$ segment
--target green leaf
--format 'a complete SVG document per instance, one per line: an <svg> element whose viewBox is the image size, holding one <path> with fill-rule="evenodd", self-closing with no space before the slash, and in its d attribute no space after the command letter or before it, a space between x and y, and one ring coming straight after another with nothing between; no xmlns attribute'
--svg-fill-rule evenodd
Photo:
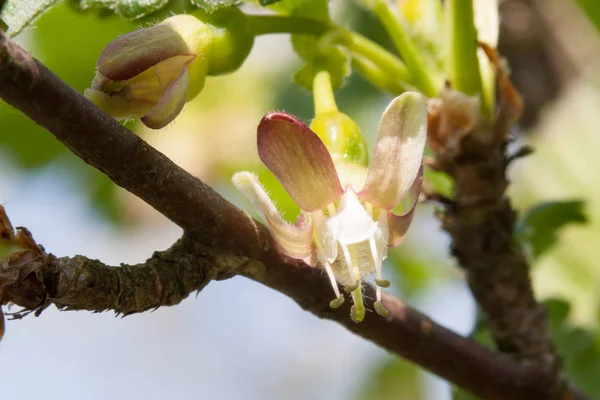
<svg viewBox="0 0 600 400"><path fill-rule="evenodd" d="M431 183L436 191L441 195L447 198L452 199L454 198L454 182L452 178L447 174L441 171L436 171L429 168L424 168L424 177L427 182Z"/></svg>
<svg viewBox="0 0 600 400"><path fill-rule="evenodd" d="M461 388L456 386L452 386L452 399L455 400L481 400L481 398Z"/></svg>
<svg viewBox="0 0 600 400"><path fill-rule="evenodd" d="M13 36L22 31L25 27L33 22L37 18L55 4L59 0L8 0L5 5L2 11L1 17L3 21L8 27L6 31L9 36Z"/></svg>
<svg viewBox="0 0 600 400"><path fill-rule="evenodd" d="M600 382L598 378L600 374L600 329L596 328L586 328L574 325L568 320L570 304L561 299L549 299L544 302L547 309L548 317L550 322L549 326L550 334L562 357L567 375L574 385L582 390L592 398L600 398Z"/></svg>
<svg viewBox="0 0 600 400"><path fill-rule="evenodd" d="M133 20L141 18L157 11L166 6L169 2L169 0L70 0L70 4L83 11L92 10L104 10L113 12L127 19Z"/></svg>
<svg viewBox="0 0 600 400"><path fill-rule="evenodd" d="M533 257L536 258L551 247L557 240L558 230L566 225L573 223L577 223L581 224L587 222L587 218L583 211L585 202L577 200L572 201L559 201L542 203L535 206L527 212L518 224L515 232L517 236L532 253Z"/></svg>
<svg viewBox="0 0 600 400"><path fill-rule="evenodd" d="M596 27L596 29L600 31L600 3L596 0L577 0L577 2L587 15L589 19Z"/></svg>
<svg viewBox="0 0 600 400"><path fill-rule="evenodd" d="M240 4L244 0L190 0L193 4L208 13L212 13L220 9Z"/></svg>
<svg viewBox="0 0 600 400"><path fill-rule="evenodd" d="M260 0L259 3L262 6L266 6L274 4L282 0Z"/></svg>

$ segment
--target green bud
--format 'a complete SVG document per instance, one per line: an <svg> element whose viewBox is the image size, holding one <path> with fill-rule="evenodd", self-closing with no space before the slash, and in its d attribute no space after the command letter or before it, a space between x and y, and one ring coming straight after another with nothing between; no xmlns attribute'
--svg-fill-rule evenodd
<svg viewBox="0 0 600 400"><path fill-rule="evenodd" d="M183 108L186 102L191 100L203 89L206 75L216 75L236 70L243 62L252 48L254 36L246 16L237 7L230 7L209 15L203 14L198 17L187 14L175 15L151 27L134 31L117 38L104 49L97 63L97 72L91 87L83 94L104 111L117 119L138 118L147 126L154 129L162 128L174 120Z"/></svg>
<svg viewBox="0 0 600 400"><path fill-rule="evenodd" d="M219 10L211 14L208 14L198 11L192 14L209 25L212 31L213 43L209 59L209 67L208 74L213 76L232 72L238 69L246 59L252 48L254 41L254 34L247 16L238 7L229 7Z"/></svg>
<svg viewBox="0 0 600 400"><path fill-rule="evenodd" d="M368 165L368 150L359 127L350 117L338 111L333 111L318 114L309 127L319 136L330 153L334 162L336 163L343 161L359 165L365 167Z"/></svg>

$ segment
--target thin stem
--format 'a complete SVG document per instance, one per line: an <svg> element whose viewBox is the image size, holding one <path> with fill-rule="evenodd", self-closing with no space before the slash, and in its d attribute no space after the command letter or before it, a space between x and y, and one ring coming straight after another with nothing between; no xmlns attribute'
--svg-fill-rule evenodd
<svg viewBox="0 0 600 400"><path fill-rule="evenodd" d="M385 71L380 68L369 60L359 56L353 55L352 60L352 68L372 84L376 87L393 95L398 95L408 90L409 86L405 85L402 81L395 79Z"/></svg>
<svg viewBox="0 0 600 400"><path fill-rule="evenodd" d="M315 116L326 113L339 111L338 110L333 92L330 74L327 70L322 70L317 72L313 81L313 94L315 110Z"/></svg>
<svg viewBox="0 0 600 400"><path fill-rule="evenodd" d="M408 36L399 20L392 12L386 1L382 0L375 0L371 6L373 12L379 19L390 36L396 48L402 57L408 68L416 86L427 96L432 97L436 95L440 87L434 78L438 75L421 55L419 50L414 42Z"/></svg>
<svg viewBox="0 0 600 400"><path fill-rule="evenodd" d="M446 67L452 87L468 95L475 96L481 94L481 78L477 53L477 33L474 24L473 0L448 0L445 5L446 27L447 46L446 51L447 56L446 63Z"/></svg>
<svg viewBox="0 0 600 400"><path fill-rule="evenodd" d="M353 55L357 55L364 59L367 59L395 80L411 83L411 76L409 71L405 64L396 56L388 51L384 48L376 43L359 34L352 31L343 31L342 36L342 42Z"/></svg>
<svg viewBox="0 0 600 400"><path fill-rule="evenodd" d="M327 24L313 19L307 18L289 16L271 15L246 15L256 36L260 35L269 34L287 33L294 34L299 34L322 35L330 28Z"/></svg>

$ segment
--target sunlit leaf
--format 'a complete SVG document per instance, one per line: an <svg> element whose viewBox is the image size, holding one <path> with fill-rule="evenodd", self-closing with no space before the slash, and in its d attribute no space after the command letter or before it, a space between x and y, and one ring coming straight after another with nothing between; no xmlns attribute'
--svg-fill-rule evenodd
<svg viewBox="0 0 600 400"><path fill-rule="evenodd" d="M82 10L88 10L92 9L101 10L109 10L127 19L137 19L157 11L166 6L169 2L169 0L70 0L71 4L74 5Z"/></svg>
<svg viewBox="0 0 600 400"><path fill-rule="evenodd" d="M55 4L59 0L8 0L5 5L1 15L3 21L8 26L7 33L9 36L13 36L22 31L25 27L33 22L37 18Z"/></svg>
<svg viewBox="0 0 600 400"><path fill-rule="evenodd" d="M557 240L558 230L566 225L574 223L585 223L587 220L583 210L584 208L584 202L577 200L572 201L558 201L541 203L529 210L519 222L516 228L516 235L531 252L534 257L537 257L551 247Z"/></svg>

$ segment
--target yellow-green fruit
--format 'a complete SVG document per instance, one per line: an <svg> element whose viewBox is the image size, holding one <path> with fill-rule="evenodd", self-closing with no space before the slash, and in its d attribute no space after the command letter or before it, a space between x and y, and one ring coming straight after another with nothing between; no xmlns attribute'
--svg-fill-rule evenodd
<svg viewBox="0 0 600 400"><path fill-rule="evenodd" d="M344 161L360 165L366 167L368 164L368 149L358 126L349 116L337 111L321 113L313 120L310 127L321 139L331 154L334 162Z"/></svg>

